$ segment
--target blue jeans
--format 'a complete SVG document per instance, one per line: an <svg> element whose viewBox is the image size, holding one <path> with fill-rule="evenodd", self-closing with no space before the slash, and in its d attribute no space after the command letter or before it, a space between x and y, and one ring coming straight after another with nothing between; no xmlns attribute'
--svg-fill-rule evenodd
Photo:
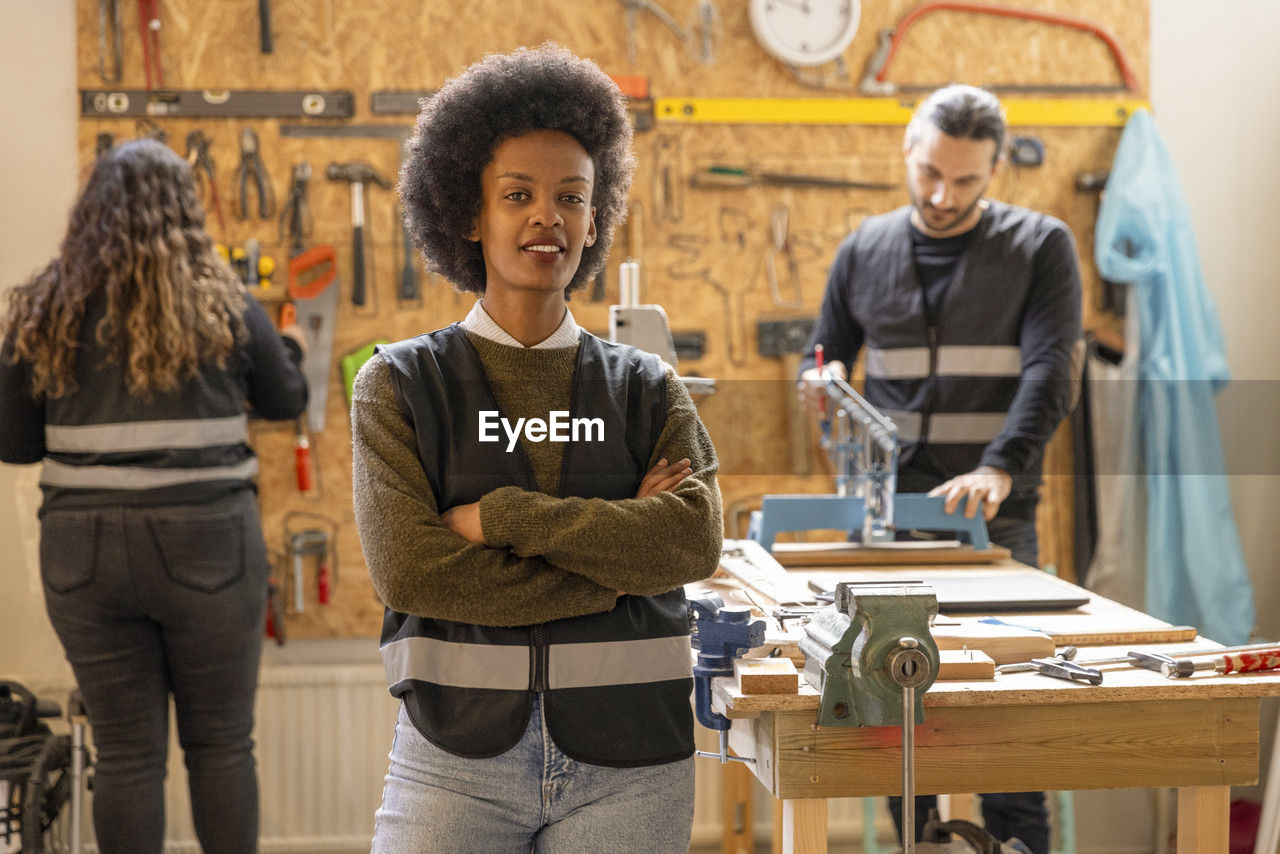
<svg viewBox="0 0 1280 854"><path fill-rule="evenodd" d="M1016 836L1035 854L1048 854L1050 839L1048 817L1044 793L1038 792L990 793L981 795L981 811L986 829L1003 842ZM998 518L988 523L988 533L992 542L1010 549L1013 559L1033 567L1038 566L1038 540L1034 522ZM930 808L936 808L937 796L916 796L915 805L916 837L918 841ZM890 798L890 810L899 834L901 826L901 798Z"/></svg>
<svg viewBox="0 0 1280 854"><path fill-rule="evenodd" d="M543 719L540 698L535 698L526 733L512 749L497 757L478 759L463 758L438 748L421 735L401 706L381 807L376 811L372 854L597 854L603 852L650 854L686 854L693 822L694 758L661 765L623 768L588 765L568 758L552 742Z"/></svg>
<svg viewBox="0 0 1280 854"><path fill-rule="evenodd" d="M96 755L94 778L94 828L102 854L160 854L164 839L164 787L169 739L169 696L173 695L179 739L187 766L194 827L205 854L251 854L258 849L258 789L251 731L262 636L268 568L254 492L248 489L206 505L55 510L43 514L40 550L46 607L84 697Z"/></svg>

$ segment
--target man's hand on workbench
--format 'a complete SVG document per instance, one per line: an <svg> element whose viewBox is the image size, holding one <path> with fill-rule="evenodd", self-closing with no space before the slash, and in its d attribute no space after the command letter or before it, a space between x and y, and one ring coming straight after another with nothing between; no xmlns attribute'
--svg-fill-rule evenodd
<svg viewBox="0 0 1280 854"><path fill-rule="evenodd" d="M825 379L823 372L833 375L844 381L848 381L848 370L842 361L835 360L826 363L822 369L811 368L802 372L797 385L797 396L806 412L815 417L825 416L827 396L825 390Z"/></svg>
<svg viewBox="0 0 1280 854"><path fill-rule="evenodd" d="M1005 471L991 466L979 466L977 469L949 480L930 491L928 496L945 496L945 512L954 513L961 501L965 500L964 516L971 519L975 516L980 501L983 502L984 518L988 521L993 519L1000 505L1009 496L1013 478Z"/></svg>
<svg viewBox="0 0 1280 854"><path fill-rule="evenodd" d="M658 461L645 475L636 493L635 498L643 498L658 494L663 491L670 491L692 473L688 457L670 465L664 457Z"/></svg>
<svg viewBox="0 0 1280 854"><path fill-rule="evenodd" d="M474 543L484 543L481 521L479 502L456 506L440 515L440 521L448 529Z"/></svg>

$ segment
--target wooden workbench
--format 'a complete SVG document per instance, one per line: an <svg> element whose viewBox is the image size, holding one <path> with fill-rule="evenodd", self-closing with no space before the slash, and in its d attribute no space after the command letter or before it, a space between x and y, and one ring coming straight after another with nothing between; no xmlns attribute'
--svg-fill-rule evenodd
<svg viewBox="0 0 1280 854"><path fill-rule="evenodd" d="M1104 683L1096 686L1048 678L1035 673L1003 674L984 682L936 682L923 699L925 715L915 735L915 782L917 794L1164 787L1178 787L1178 852L1226 854L1228 841L1229 786L1256 783L1259 771L1259 699L1280 694L1280 673L1217 676L1205 673L1177 682L1152 671L1104 666ZM889 795L901 792L901 733L899 728L815 728L819 694L802 680L800 694L741 696L731 678L713 680L713 709L733 720L729 743L734 754L755 759L752 772L782 804L783 852L826 854L826 798ZM1092 625L1109 615L1121 621L1138 615L1150 625L1165 624L1096 595L1080 611L1053 615L1060 622L1075 614ZM1121 656L1134 647L1165 651L1217 646L1204 639L1189 643L1081 647L1080 660ZM1010 561L979 568L954 567L953 572L1026 572L1028 568ZM896 574L901 568L859 567L857 571L837 570L852 577L870 573ZM1030 621L1037 615L1001 615L1009 620ZM809 569L789 573L803 580ZM760 605L758 591L747 597Z"/></svg>

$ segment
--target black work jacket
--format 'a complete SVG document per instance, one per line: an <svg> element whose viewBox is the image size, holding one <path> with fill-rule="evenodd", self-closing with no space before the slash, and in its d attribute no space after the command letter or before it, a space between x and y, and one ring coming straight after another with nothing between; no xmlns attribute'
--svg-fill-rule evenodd
<svg viewBox="0 0 1280 854"><path fill-rule="evenodd" d="M259 463L249 445L247 401L255 415L274 420L293 419L304 410L308 395L305 379L289 355L261 305L247 297L242 338L221 367L204 363L173 392L138 396L127 388L125 367L97 340L96 329L105 312L105 298L98 294L87 303L73 373L76 389L56 400L30 395L30 365L11 362L12 338L0 355L0 461L18 463L44 462L40 483L45 497L41 512L108 505L202 504L252 487Z"/></svg>
<svg viewBox="0 0 1280 854"><path fill-rule="evenodd" d="M832 267L822 313L808 347L823 343L828 358L851 364L858 349L865 346L865 398L898 424L901 443L900 490L921 491L985 463L1009 471L1015 482L1006 508L1032 514L1041 475L1043 446L1070 407L1072 348L1080 336L1080 282L1070 233L1059 220L1036 211L992 201L977 225L931 326L925 310L923 290L914 260L909 206L867 220L843 242Z"/></svg>

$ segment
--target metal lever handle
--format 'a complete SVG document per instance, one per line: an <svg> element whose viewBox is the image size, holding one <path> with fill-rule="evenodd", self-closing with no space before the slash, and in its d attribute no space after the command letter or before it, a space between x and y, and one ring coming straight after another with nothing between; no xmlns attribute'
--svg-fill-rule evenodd
<svg viewBox="0 0 1280 854"><path fill-rule="evenodd" d="M890 678L903 688L902 744L903 749L902 784L902 824L901 833L904 854L912 854L915 849L914 766L915 689L928 681L931 669L929 659L919 649L919 640L913 637L904 637L899 639L897 648L886 657L886 665Z"/></svg>

